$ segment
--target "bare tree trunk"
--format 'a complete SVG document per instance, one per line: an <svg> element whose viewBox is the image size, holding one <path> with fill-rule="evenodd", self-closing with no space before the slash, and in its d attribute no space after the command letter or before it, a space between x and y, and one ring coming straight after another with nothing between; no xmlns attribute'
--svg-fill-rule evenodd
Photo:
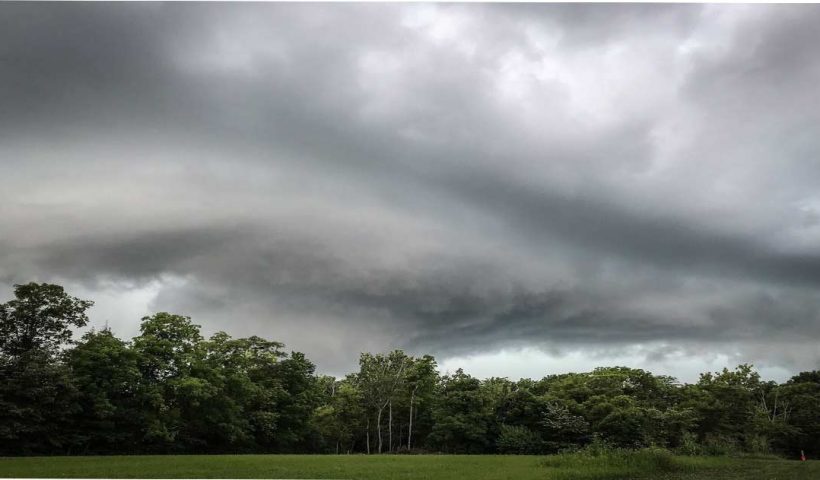
<svg viewBox="0 0 820 480"><path fill-rule="evenodd" d="M392 443L393 438L392 431L392 399L389 403L389 440L388 444L389 448L389 452L391 452L391 454L393 450Z"/></svg>
<svg viewBox="0 0 820 480"><path fill-rule="evenodd" d="M367 427L366 431L367 433L366 437L367 445L367 454L371 454L370 443L370 427L369 414L367 417Z"/></svg>
<svg viewBox="0 0 820 480"><path fill-rule="evenodd" d="M775 397L774 404L773 417L777 417L778 400L779 394L779 389L778 387L775 391Z"/></svg>
<svg viewBox="0 0 820 480"><path fill-rule="evenodd" d="M415 392L417 387L411 392L409 412L409 422L408 433L407 446L408 452L411 448L412 429L413 423L413 404Z"/></svg>
<svg viewBox="0 0 820 480"><path fill-rule="evenodd" d="M380 424L383 408L383 407L378 409L377 420L377 424L378 446L378 453L382 453L382 449L383 441L381 431L381 422Z"/></svg>

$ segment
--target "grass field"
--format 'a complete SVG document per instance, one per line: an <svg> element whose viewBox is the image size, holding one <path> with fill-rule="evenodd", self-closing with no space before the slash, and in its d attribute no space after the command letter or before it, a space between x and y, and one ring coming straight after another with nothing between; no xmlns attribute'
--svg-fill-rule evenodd
<svg viewBox="0 0 820 480"><path fill-rule="evenodd" d="M636 456L627 458L592 458L578 455L544 456L448 456L442 455L402 456L266 455L214 455L209 456L144 456L0 458L0 477L151 478L269 478L430 479L440 480L455 479L485 480L494 479L524 480L531 479L556 480L625 479L632 478L673 479L820 480L820 461L801 462L771 459L676 457L670 455L658 458Z"/></svg>

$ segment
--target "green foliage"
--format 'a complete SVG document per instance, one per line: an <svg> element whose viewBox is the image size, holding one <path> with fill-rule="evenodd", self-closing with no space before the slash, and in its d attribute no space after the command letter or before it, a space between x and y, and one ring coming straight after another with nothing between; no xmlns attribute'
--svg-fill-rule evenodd
<svg viewBox="0 0 820 480"><path fill-rule="evenodd" d="M364 413L363 400L361 392L355 382L350 378L337 381L331 377L324 377L327 381L325 403L316 408L311 420L313 428L318 433L318 441L314 451L326 453L349 453L355 448L356 434L362 430Z"/></svg>
<svg viewBox="0 0 820 480"><path fill-rule="evenodd" d="M502 425L501 429L497 442L497 446L499 453L510 454L535 454L540 453L543 449L543 442L538 434L523 426Z"/></svg>
<svg viewBox="0 0 820 480"><path fill-rule="evenodd" d="M14 299L0 305L0 407L0 454L26 454L70 451L78 442L71 426L71 415L79 410L77 391L70 371L59 356L60 348L71 342L72 328L84 326L88 321L85 311L94 303L68 296L59 285L30 283L14 286Z"/></svg>
<svg viewBox="0 0 820 480"><path fill-rule="evenodd" d="M0 358L0 410L0 455L63 453L71 452L77 439L73 438L70 417L78 411L77 398L77 391L73 384L70 372L62 363L55 362L52 356L36 351L27 353L13 360L6 358Z"/></svg>
<svg viewBox="0 0 820 480"><path fill-rule="evenodd" d="M684 432L681 438L676 452L681 455L692 456L701 456L705 451L702 445L698 442L695 434L690 432Z"/></svg>
<svg viewBox="0 0 820 480"><path fill-rule="evenodd" d="M74 384L78 391L79 411L73 421L78 451L85 453L104 453L110 449L110 445L115 444L134 449L138 448L139 440L134 433L140 431L142 377L138 365L138 354L123 341L115 337L109 329L98 332L92 331L84 335L79 344L67 353L67 363L72 373Z"/></svg>
<svg viewBox="0 0 820 480"><path fill-rule="evenodd" d="M540 424L543 434L547 440L545 445L550 453L554 453L558 451L565 450L584 443L587 439L590 430L590 426L583 416L572 414L567 407L557 402L551 402L544 406L542 417Z"/></svg>
<svg viewBox="0 0 820 480"><path fill-rule="evenodd" d="M712 434L707 436L703 442L702 450L704 455L711 456L732 456L737 455L740 451L739 445L736 439L731 436L720 435L718 434Z"/></svg>
<svg viewBox="0 0 820 480"><path fill-rule="evenodd" d="M0 455L57 454L269 452L372 453L430 451L452 453L506 453L521 454L577 452L572 459L598 456L621 471L641 462L661 469L666 454L652 448L667 447L689 458L779 453L795 459L802 449L811 459L820 453L820 372L803 372L783 384L765 382L749 364L702 375L696 384L678 385L673 378L625 367L596 368L593 372L552 375L539 380L477 379L460 370L440 378L433 356L413 357L402 351L360 355L359 370L341 379L316 375L314 365L300 352L285 353L283 344L258 337L234 338L221 331L206 339L189 317L163 312L143 318L139 335L128 343L107 330L86 332L76 344L71 333L88 322L85 312L93 303L72 297L59 286L33 283L15 286L15 298L0 305Z"/></svg>
<svg viewBox="0 0 820 480"><path fill-rule="evenodd" d="M19 357L33 351L54 354L58 348L70 341L72 334L71 327L84 327L88 321L86 310L92 306L93 302L79 299L67 295L60 285L30 283L14 286L14 293L16 298L0 305L0 351L4 356Z"/></svg>
<svg viewBox="0 0 820 480"><path fill-rule="evenodd" d="M489 450L492 441L488 433L495 418L489 390L483 389L480 381L459 369L452 375L443 377L434 410L434 426L428 438L428 446L449 453L483 453Z"/></svg>

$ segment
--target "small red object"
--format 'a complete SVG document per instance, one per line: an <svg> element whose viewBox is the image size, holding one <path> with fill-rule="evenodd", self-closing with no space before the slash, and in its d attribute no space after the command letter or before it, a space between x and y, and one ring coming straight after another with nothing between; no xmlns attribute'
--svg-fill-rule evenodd
<svg viewBox="0 0 820 480"><path fill-rule="evenodd" d="M806 457L803 450L801 450L801 461L806 461Z"/></svg>

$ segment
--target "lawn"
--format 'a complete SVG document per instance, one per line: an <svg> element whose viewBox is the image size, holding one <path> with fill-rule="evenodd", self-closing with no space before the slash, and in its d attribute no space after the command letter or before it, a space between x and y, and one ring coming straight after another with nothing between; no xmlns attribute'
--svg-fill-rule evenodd
<svg viewBox="0 0 820 480"><path fill-rule="evenodd" d="M416 456L255 455L225 455L193 456L38 457L16 458L0 458L0 477L152 478L282 478L419 479L468 479L472 480L495 479L591 480L639 478L676 479L684 480L701 479L785 480L820 479L820 461L803 462L769 459L668 457L659 463L653 459L621 459L617 461L573 455L547 457L531 456L457 456L435 455Z"/></svg>

